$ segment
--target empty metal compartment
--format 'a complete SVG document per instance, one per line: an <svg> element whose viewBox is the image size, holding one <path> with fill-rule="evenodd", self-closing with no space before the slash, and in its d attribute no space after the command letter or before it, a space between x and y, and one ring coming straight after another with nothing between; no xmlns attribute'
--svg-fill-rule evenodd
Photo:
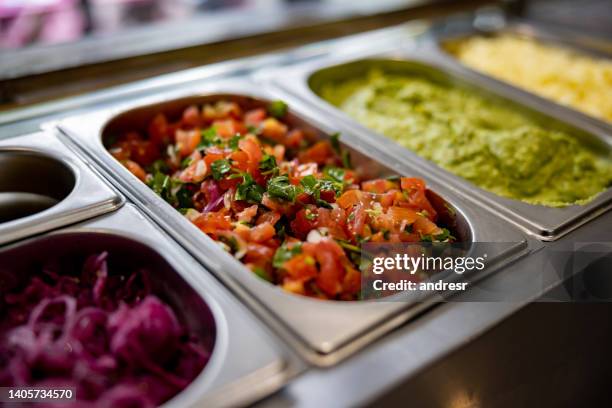
<svg viewBox="0 0 612 408"><path fill-rule="evenodd" d="M417 306L414 302L341 302L317 300L291 294L260 279L241 263L235 259L134 176L110 155L103 145L103 139L117 131L137 130L156 113L162 111L175 114L191 104L199 104L220 99L230 99L249 106L262 106L267 100L282 99L285 95L265 91L249 81L234 79L226 82L219 81L200 90L199 95L183 91L183 95L173 95L176 99L160 96L130 103L88 115L67 119L59 123L59 128L99 164L103 172L111 178L156 221L222 280L231 287L298 351L305 358L317 365L333 364L400 324L434 302L433 298ZM446 190L437 197L439 185L434 183L430 195L441 212L448 214L447 223L460 238L470 241L508 242L513 244L502 254L496 254L499 261L525 248L525 239L507 224L498 225L494 232L474 223L474 214L457 200L448 198L452 194ZM394 167L387 157L376 159L360 139L346 133L342 138L345 148L350 151L356 168L371 176L378 176L397 173L423 176L417 171L408 173L405 168ZM312 118L304 119L298 109L290 104L289 121L311 130L316 138L325 138L331 131L312 124Z"/></svg>
<svg viewBox="0 0 612 408"><path fill-rule="evenodd" d="M13 245L0 250L0 290L4 292L25 282L31 274L50 260L77 259L77 265L89 255L108 251L109 272L145 268L149 273L152 292L170 305L178 317L212 354L206 366L187 388L170 400L163 406L233 406L250 403L279 388L296 367L290 367L283 346L268 337L248 312L237 304L201 266L146 219L132 205L126 205L121 210L85 223Z"/></svg>
<svg viewBox="0 0 612 408"><path fill-rule="evenodd" d="M56 159L36 153L21 152L17 150L0 150L0 166L3 170L0 174L0 223L7 222L43 211L54 206L69 195L76 183L75 176L71 169Z"/></svg>
<svg viewBox="0 0 612 408"><path fill-rule="evenodd" d="M321 99L318 94L323 85L361 77L374 68L390 74L418 76L453 87L466 90L521 114L546 128L564 131L575 137L583 144L604 156L612 157L612 140L596 129L585 130L568 121L561 115L553 115L534 108L534 103L505 93L491 84L480 82L448 68L444 68L431 61L424 61L409 53L398 58L396 54L387 59L379 57L347 62L343 61L337 62L333 58L293 74L301 78L306 87L300 86L297 93L318 104L326 112L333 112L354 130L384 149L391 155L410 164L427 167L432 172L458 188L463 195L481 205L485 202L488 207L542 240L554 240L603 213L612 205L612 190L608 189L586 204L557 208L534 205L502 197L483 189L419 156L410 150L401 147L392 140L366 128L335 107ZM282 85L290 88L291 76L282 80Z"/></svg>
<svg viewBox="0 0 612 408"><path fill-rule="evenodd" d="M38 133L4 140L0 144L0 229L0 244L12 241L75 222L116 209L124 202L115 191L99 178L51 133Z"/></svg>

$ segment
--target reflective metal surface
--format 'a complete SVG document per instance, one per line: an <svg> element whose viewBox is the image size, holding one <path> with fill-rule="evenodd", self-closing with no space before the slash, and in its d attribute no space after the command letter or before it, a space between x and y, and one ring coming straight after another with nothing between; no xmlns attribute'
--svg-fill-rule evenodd
<svg viewBox="0 0 612 408"><path fill-rule="evenodd" d="M227 406L246 405L278 389L300 368L281 343L272 339L250 313L233 299L208 272L175 243L170 240L132 205L128 204L112 214L0 249L1 278L10 276L22 279L45 260L56 257L83 256L102 251L109 251L116 262L144 267L149 270L153 291L171 305L181 320L196 334L213 345L211 358L200 375L184 390L163 406L172 407L199 406Z"/></svg>
<svg viewBox="0 0 612 408"><path fill-rule="evenodd" d="M0 141L0 244L19 239L73 223L114 210L123 204L123 200L116 191L100 179L65 146L51 134L44 135L39 133Z"/></svg>
<svg viewBox="0 0 612 408"><path fill-rule="evenodd" d="M315 365L330 365L339 361L436 302L440 297L430 296L418 305L415 301L377 302L337 302L316 300L290 294L258 278L131 174L107 152L102 142L103 136L122 130L139 129L159 111L179 112L190 104L228 97L246 103L263 103L259 100L285 99L290 104L291 121L311 129L323 139L335 131L333 124L307 114L299 102L290 100L291 96L283 92L265 89L249 80L235 78L204 85L195 89L184 89L171 94L165 94L117 105L112 108L62 120L58 126L75 148L83 151L92 162L99 166L104 175L109 178L168 232L248 303L305 358ZM462 232L464 240L510 243L500 252L492 255L487 274L524 253L527 246L525 238L510 225L492 218L489 214L477 212L435 178L394 158L371 146L371 142L356 133L346 132L341 140L352 156L355 167L372 176L394 173L425 178L433 191L445 200L456 212L456 232ZM469 279L477 279L483 276L474 275Z"/></svg>

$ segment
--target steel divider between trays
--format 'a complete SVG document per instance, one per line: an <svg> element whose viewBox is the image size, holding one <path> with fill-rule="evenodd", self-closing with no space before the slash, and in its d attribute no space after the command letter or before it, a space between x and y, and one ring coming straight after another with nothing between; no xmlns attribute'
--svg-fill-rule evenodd
<svg viewBox="0 0 612 408"><path fill-rule="evenodd" d="M95 237L95 241L77 246L79 251L90 246L103 251L114 246L124 249L130 245L146 259L150 259L150 253L160 257L169 265L169 269L152 270L152 281L160 281L165 295L170 297L173 302L186 302L179 311L186 318L187 324L197 322L202 316L190 316L187 305L189 296L197 296L208 309L215 325L215 339L211 358L200 375L184 390L164 405L170 407L195 406L235 406L249 404L274 392L303 369L303 365L278 341L273 339L265 328L242 306L237 303L209 273L131 204L126 204L123 208L115 212L37 237L1 248L0 252L12 251L32 245L44 245L55 240L62 240L62 250L71 251L70 246L64 242L76 236L80 240ZM172 272L176 279L173 285L167 286L169 277L156 276L162 273ZM167 291L177 291L174 295Z"/></svg>
<svg viewBox="0 0 612 408"><path fill-rule="evenodd" d="M91 160L132 199L177 240L247 302L305 358L313 364L330 365L349 355L402 322L413 316L422 308L431 305L433 299L418 306L394 302L375 303L367 302L332 302L309 299L290 294L259 279L238 261L224 251L211 239L200 231L146 186L139 181L109 154L101 143L101 135L107 124L120 112L125 112L117 118L121 121L125 120L131 109L141 107L136 113L140 118L149 117L163 106L172 106L175 111L197 101L210 100L210 95L245 95L270 100L282 96L265 90L249 81L233 79L225 82L219 81L203 87L196 92L184 90L184 99L176 101L163 95L132 102L107 110L100 111L87 115L61 121L58 127L74 144L84 150ZM524 237L508 225L496 226L496 234L492 234L492 229L473 225L475 213L451 199L451 204L457 208L460 215L469 212L464 219L469 223L473 239L516 243L501 258L526 250L526 243ZM360 145L359 140L348 135L348 146ZM363 149L354 151L376 163ZM449 199L450 191L444 189L445 199ZM289 109L299 113L297 119L302 116L301 110ZM386 163L378 167L388 168Z"/></svg>
<svg viewBox="0 0 612 408"><path fill-rule="evenodd" d="M8 196L6 205L11 206L11 196L29 194L38 201L45 197L50 197L57 202L53 205L40 207L26 213L21 217L10 216L7 221L0 224L0 244L13 241L73 223L108 212L116 210L124 203L123 197L113 189L77 158L73 152L61 143L53 133L41 132L7 139L0 142L0 157L10 169L5 168L1 179L3 194ZM26 180L27 176L36 177L36 180ZM18 208L28 203L17 203Z"/></svg>
<svg viewBox="0 0 612 408"><path fill-rule="evenodd" d="M547 118L562 129L569 129L572 134L598 144L611 152L612 140L600 129L572 119L568 119L555 112L556 106L547 101L534 101L532 96L516 90L523 95L508 91L507 87L499 87L486 78L480 78L463 68L451 67L441 61L439 55L424 41L416 41L409 44L399 45L394 52L381 52L374 50L368 55L338 57L330 55L315 61L276 70L266 75L258 76L263 83L271 83L288 92L323 115L333 118L346 130L359 135L373 147L380 147L388 155L419 168L426 168L437 177L444 180L457 192L477 205L514 224L542 241L556 240L612 208L612 189L608 189L586 205L555 208L533 205L501 197L480 188L464 179L449 172L380 134L365 127L340 110L321 98L311 88L310 81L313 75L338 71L337 77L346 78L352 72L362 74L365 68L374 66L395 65L395 71L399 71L399 66L404 65L407 72L410 66L419 65L444 76L479 93L487 95L541 120Z"/></svg>

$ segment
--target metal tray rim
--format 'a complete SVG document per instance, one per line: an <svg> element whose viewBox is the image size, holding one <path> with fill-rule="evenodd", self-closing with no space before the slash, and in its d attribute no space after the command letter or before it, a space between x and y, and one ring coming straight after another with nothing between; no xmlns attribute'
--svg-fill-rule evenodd
<svg viewBox="0 0 612 408"><path fill-rule="evenodd" d="M103 180L97 177L94 172L78 159L76 155L59 141L55 135L41 132L7 139L0 142L0 151L15 151L48 157L65 165L73 174L75 183L69 194L54 206L35 214L7 222L0 225L0 245L80 221L118 209L124 204L125 198Z"/></svg>

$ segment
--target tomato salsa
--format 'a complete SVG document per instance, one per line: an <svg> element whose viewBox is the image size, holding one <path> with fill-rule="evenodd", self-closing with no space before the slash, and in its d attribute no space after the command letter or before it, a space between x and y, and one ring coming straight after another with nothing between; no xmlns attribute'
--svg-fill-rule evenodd
<svg viewBox="0 0 612 408"><path fill-rule="evenodd" d="M111 154L136 176L258 276L293 293L324 299L355 300L360 296L361 274L359 270L360 245L365 242L450 242L455 239L448 230L438 225L438 214L428 199L424 181L418 178L397 177L363 180L351 165L349 152L341 148L337 135L321 141L307 129L293 126L288 119L287 105L279 100L250 110L228 99L186 108L178 120L172 121L162 113L157 114L144 131L130 131L120 134L108 147Z"/></svg>

